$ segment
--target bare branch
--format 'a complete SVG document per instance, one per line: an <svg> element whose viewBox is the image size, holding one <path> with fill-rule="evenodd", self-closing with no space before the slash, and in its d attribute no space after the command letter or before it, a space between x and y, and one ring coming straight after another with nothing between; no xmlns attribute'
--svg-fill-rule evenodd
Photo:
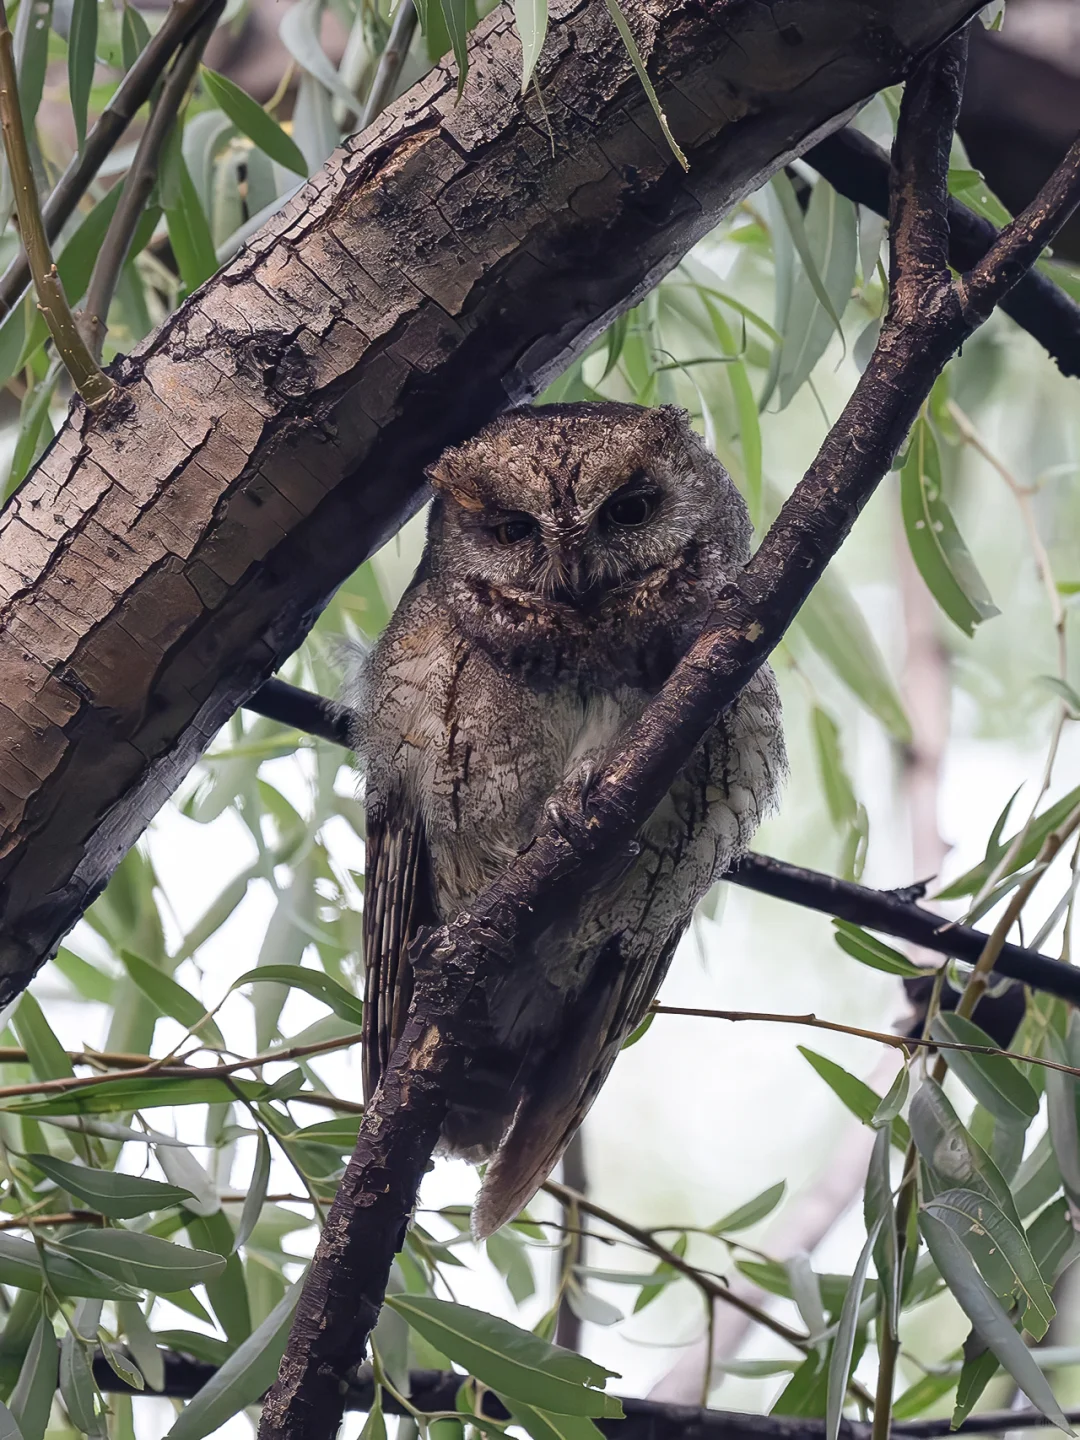
<svg viewBox="0 0 1080 1440"><path fill-rule="evenodd" d="M88 289L83 316L98 358L105 338L109 306L146 203L157 180L162 152L196 73L199 63L224 7L224 0L213 0L211 8L185 41L153 107L150 119L139 141L133 161L124 179L122 192L97 258Z"/></svg>
<svg viewBox="0 0 1080 1440"><path fill-rule="evenodd" d="M77 327L54 263L41 212L20 103L12 37L4 4L0 1L0 126L13 189L19 234L38 298L38 307L45 320L59 356L88 407L99 407L110 398L116 386L101 370Z"/></svg>
<svg viewBox="0 0 1080 1440"><path fill-rule="evenodd" d="M167 15L123 80L112 99L88 133L82 150L74 156L45 203L42 213L46 236L51 244L73 213L94 177L141 107L149 97L176 50L199 23L214 0L174 0ZM0 278L0 315L14 308L30 283L30 273L24 255L20 254L12 260Z"/></svg>
<svg viewBox="0 0 1080 1440"><path fill-rule="evenodd" d="M1065 376L1080 376L1080 307L1049 277L1030 269L1000 304L1006 314L1041 344ZM885 217L889 208L889 157L879 146L856 130L844 129L822 140L804 156L836 190L854 202ZM969 270L989 252L999 234L993 224L951 197L948 203L949 261L956 271Z"/></svg>

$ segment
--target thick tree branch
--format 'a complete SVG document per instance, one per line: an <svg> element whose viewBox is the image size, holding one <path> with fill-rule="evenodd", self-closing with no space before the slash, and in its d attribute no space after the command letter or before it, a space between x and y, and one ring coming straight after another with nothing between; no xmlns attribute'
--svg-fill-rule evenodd
<svg viewBox="0 0 1080 1440"><path fill-rule="evenodd" d="M359 1135L306 1280L278 1378L263 1407L260 1440L327 1440L341 1420L341 1382L362 1355L381 1303L389 1267L450 1102L468 1096L468 1060L486 1031L486 986L514 956L521 934L542 931L556 903L563 907L622 851L633 848L637 829L651 814L702 737L777 644L886 471L948 358L983 320L989 296L997 300L1017 278L1013 251L1030 255L1036 234L1045 242L1080 198L1075 164L1053 182L996 245L993 264L953 281L945 268L945 171L959 66L951 53L919 70L902 107L897 153L890 305L877 347L845 410L746 569L726 588L706 629L608 761L589 796L588 810L546 828L462 916L423 937L414 949L415 996L402 1037L362 1120Z"/></svg>
<svg viewBox="0 0 1080 1440"><path fill-rule="evenodd" d="M919 889L881 892L751 851L739 860L724 878L732 883L875 930L934 952L973 964L978 960L989 938L985 932L944 919L916 903ZM305 733L349 748L351 741L349 711L343 705L275 678L266 682L246 703L246 709ZM999 974L1080 1005L1080 969L1021 946L1006 942L994 967Z"/></svg>
<svg viewBox="0 0 1080 1440"><path fill-rule="evenodd" d="M1050 278L1032 269L1026 273L1000 307L1045 348L1065 376L1080 376L1080 307ZM842 129L808 150L804 158L843 195L880 215L887 216L889 196L889 157L879 146L854 129ZM998 236L995 226L953 198L948 206L950 264L959 271L970 269L987 254Z"/></svg>
<svg viewBox="0 0 1080 1440"><path fill-rule="evenodd" d="M519 95L520 49L508 7L500 7L475 31L470 75L459 105L453 63L434 72L354 140L226 267L114 372L121 391L99 417L77 408L36 471L0 518L0 822L0 1003L17 993L105 882L113 867L225 719L295 648L336 586L417 506L425 463L511 402L526 400L652 284L740 198L973 13L979 0L910 0L902 6L847 0L832 6L789 0L783 27L759 0L634 0L626 8L666 112L692 166L685 176L665 145L609 14L587 0L558 0L539 69L550 133L535 95Z"/></svg>

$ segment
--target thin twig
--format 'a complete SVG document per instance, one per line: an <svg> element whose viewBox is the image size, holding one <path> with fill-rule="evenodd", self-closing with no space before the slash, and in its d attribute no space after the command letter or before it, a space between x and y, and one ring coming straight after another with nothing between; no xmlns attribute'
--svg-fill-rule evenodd
<svg viewBox="0 0 1080 1440"><path fill-rule="evenodd" d="M1002 1048L899 1035L862 1028L819 1018L815 1015L744 1011L731 1011L707 1008L671 1006L657 1003L651 1007L654 1014L716 1019L734 1023L745 1022L775 1023L817 1028L873 1041L899 1050L910 1058L913 1051L923 1048L934 1051L952 1051L990 1056L1059 1071L1080 1078L1080 1068Z"/></svg>
<svg viewBox="0 0 1080 1440"><path fill-rule="evenodd" d="M99 1212L88 1210L80 1210L36 1215L25 1215L0 1222L0 1232L36 1227L63 1226L76 1224L84 1226L104 1225L104 1218Z"/></svg>
<svg viewBox="0 0 1080 1440"><path fill-rule="evenodd" d="M80 333L69 306L53 259L42 216L19 98L13 40L4 3L0 0L0 123L13 191L19 232L38 298L38 304L58 352L86 405L92 409L103 405L115 390L115 383L101 370Z"/></svg>
<svg viewBox="0 0 1080 1440"><path fill-rule="evenodd" d="M149 1059L144 1063L114 1072L85 1077L62 1077L38 1082L0 1087L0 1099L39 1094L46 1095L87 1089L115 1082L148 1077L212 1079L229 1077L247 1069L255 1069L267 1064L355 1047L361 1043L362 1034L357 1033L330 1040L264 1052L257 1056L212 1066L177 1064L163 1067L157 1060ZM295 1101L316 1104L338 1105L337 1097L302 1092L292 1097ZM353 1102L340 1101L341 1106L363 1112L363 1106L353 1106Z"/></svg>
<svg viewBox="0 0 1080 1440"><path fill-rule="evenodd" d="M142 214L158 176L163 148L172 130L198 68L199 63L224 7L224 0L214 0L207 14L184 42L153 107L150 119L139 141L135 156L123 182L123 188L92 273L84 309L84 321L96 357L100 359L106 333L108 310Z"/></svg>
<svg viewBox="0 0 1080 1440"><path fill-rule="evenodd" d="M793 1329L758 1307L734 1293L722 1282L700 1271L647 1230L637 1226L560 1183L549 1180L541 1187L566 1209L573 1207L579 1212L587 1214L630 1237L641 1247L699 1286L711 1299L732 1305L804 1353L809 1349L809 1336Z"/></svg>
<svg viewBox="0 0 1080 1440"><path fill-rule="evenodd" d="M399 0L397 11L363 108L359 127L361 131L369 126L390 101L396 88L416 30L418 17L413 0Z"/></svg>

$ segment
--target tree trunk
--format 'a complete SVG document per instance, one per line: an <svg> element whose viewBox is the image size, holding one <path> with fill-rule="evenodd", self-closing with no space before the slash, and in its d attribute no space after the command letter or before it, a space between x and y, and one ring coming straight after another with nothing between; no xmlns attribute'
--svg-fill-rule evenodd
<svg viewBox="0 0 1080 1440"><path fill-rule="evenodd" d="M596 0L557 0L539 74L545 104L519 94L520 49L505 5L477 30L463 99L455 105L456 75L444 66L418 85L362 136L352 139L243 252L113 371L122 388L103 414L76 408L41 464L0 519L2 743L0 747L0 1005L23 989L226 718L301 641L334 588L421 503L423 465L509 404L528 400L616 315L646 292L730 207L872 93L904 76L912 61L979 8L975 0L710 0L634 0L624 6L691 169L685 176L665 144L605 7Z"/></svg>

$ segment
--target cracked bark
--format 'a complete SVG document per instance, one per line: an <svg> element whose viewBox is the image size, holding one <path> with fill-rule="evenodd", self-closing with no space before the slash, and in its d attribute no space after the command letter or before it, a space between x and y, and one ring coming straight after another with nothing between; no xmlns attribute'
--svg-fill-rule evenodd
<svg viewBox="0 0 1080 1440"><path fill-rule="evenodd" d="M439 69L344 147L242 254L113 371L121 393L92 420L78 406L0 524L0 1004L17 994L104 884L113 868L225 719L300 641L334 588L420 504L422 465L509 403L528 399L775 167L816 141L864 98L905 75L914 59L978 9L978 0L841 0L824 7L805 0L637 0L626 8L674 130L692 162L685 177L666 148L606 11L583 0L559 0L540 70L551 136L533 98L518 95L519 50L504 6L477 30L464 100L455 106L456 76Z"/></svg>

